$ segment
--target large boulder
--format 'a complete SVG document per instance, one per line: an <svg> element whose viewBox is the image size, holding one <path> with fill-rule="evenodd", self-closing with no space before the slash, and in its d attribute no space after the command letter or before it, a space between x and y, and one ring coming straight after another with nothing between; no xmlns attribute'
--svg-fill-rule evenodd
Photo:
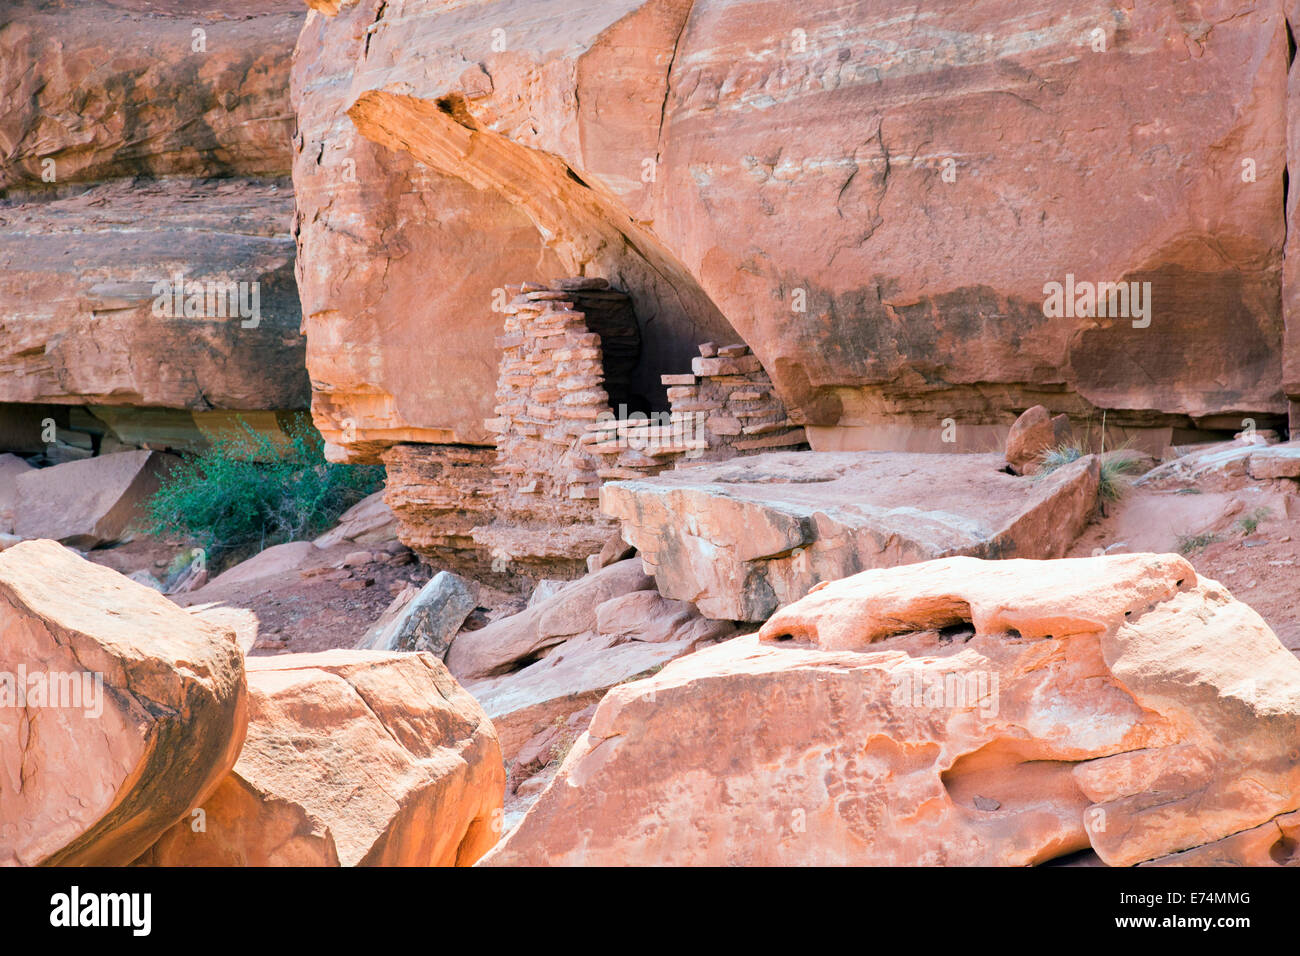
<svg viewBox="0 0 1300 956"><path fill-rule="evenodd" d="M295 95L305 137L296 167L309 275L313 379L327 380L318 412L343 434L348 416L381 439L418 424L469 432L466 398L417 407L400 386L418 366L393 355L430 326L420 305L385 291L386 301L355 302L395 256L436 243L443 276L475 275L447 315L487 318L486 287L521 274L530 241L520 217L534 223L566 274L607 276L655 316L656 341L641 370L684 371L689 348L730 324L753 350L815 449L900 446L907 437L944 451L949 421L966 450L1045 396L1079 423L1109 412L1107 426L1225 428L1222 418L1284 416L1281 302L1289 26L1276 5L1208 0L1191 15L1176 5L1072 8L940 1L904 15L864 1L810 0L792 18L781 5L755 0L585 0L537 5L491 0L466 8L359 0L317 4L298 45ZM481 262L459 237L407 242L422 225L473 214L485 240L521 253ZM361 203L378 212L363 220L395 231L330 242ZM406 216L411 200L431 195L414 184L435 183L438 215ZM440 340L433 378L468 364ZM432 308L449 284L417 283ZM408 253L400 263L415 271L427 257ZM358 134L390 152L361 152ZM481 190L460 196L448 179Z"/></svg>
<svg viewBox="0 0 1300 956"><path fill-rule="evenodd" d="M374 865L421 866L473 864L498 838L505 779L496 733L479 706L431 655L339 650L248 659L250 709L248 737L233 770L203 805L202 821L183 820L156 842L139 863L164 866L185 865Z"/></svg>
<svg viewBox="0 0 1300 956"><path fill-rule="evenodd" d="M1286 834L1300 805L1300 665L1255 613L1177 556L1144 554L1051 561L982 561L964 556L863 573L822 586L770 619L758 634L729 641L674 662L652 677L611 689L551 784L514 832L486 858L491 864L723 864L1025 865L1092 848L1107 865L1128 865L1169 858L1256 828L1258 847L1237 849L1238 856L1290 856L1294 844Z"/></svg>
<svg viewBox="0 0 1300 956"><path fill-rule="evenodd" d="M636 547L664 596L692 602L709 618L762 622L780 605L799 599L818 582L837 579L870 568L888 567L956 554L989 557L1049 558L1062 556L1096 510L1100 464L1090 455L1061 467L1040 480L1028 481L1005 473L1001 455L850 453L771 453L664 473L648 479L605 483L601 491L602 510L622 520L623 536Z"/></svg>
<svg viewBox="0 0 1300 956"><path fill-rule="evenodd" d="M233 766L244 739L248 711L242 655L231 633L200 621L149 588L82 559L52 541L30 541L0 553L0 811L0 864L120 865L128 863L209 796Z"/></svg>
<svg viewBox="0 0 1300 956"><path fill-rule="evenodd" d="M1035 405L1020 415L1012 426L1005 443L1005 455L1008 465L1015 474L1029 475L1039 471L1045 453L1064 444L1068 437L1069 426L1067 416L1061 415L1053 418L1043 405Z"/></svg>
<svg viewBox="0 0 1300 956"><path fill-rule="evenodd" d="M147 500L159 487L159 476L168 465L169 456L144 450L110 454L26 472L16 479L17 494L14 506L14 533L24 538L49 538L83 550L120 539L144 513Z"/></svg>

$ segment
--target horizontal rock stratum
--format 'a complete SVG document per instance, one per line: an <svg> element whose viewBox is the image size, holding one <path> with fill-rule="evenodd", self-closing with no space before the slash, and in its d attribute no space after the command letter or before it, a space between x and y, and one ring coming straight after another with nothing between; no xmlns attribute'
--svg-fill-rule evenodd
<svg viewBox="0 0 1300 956"><path fill-rule="evenodd" d="M1300 661L1284 649L1260 617L1178 556L1141 554L1041 562L958 557L860 574L827 584L773 616L757 635L730 640L672 663L651 678L611 689L539 802L484 863L622 865L1019 865L1039 863L1091 847L1107 865L1132 865L1206 848L1193 862L1217 857L1285 862L1300 798Z"/></svg>
<svg viewBox="0 0 1300 956"><path fill-rule="evenodd" d="M643 563L665 597L693 602L710 618L762 622L779 606L802 597L813 585L866 570L957 554L985 557L1053 558L1062 556L1097 508L1099 460L1087 455L1039 480L1008 475L1001 455L955 455L855 452L830 453L769 453L667 472L651 478L607 483L601 489L602 510L621 520L624 539L638 548Z"/></svg>
<svg viewBox="0 0 1300 956"><path fill-rule="evenodd" d="M300 265L318 416L352 455L371 456L387 441L486 441L475 425L491 387L492 289L560 274L604 276L633 295L649 342L638 376L685 370L692 346L711 339L748 343L815 448L890 447L940 451L945 419L966 451L1038 402L1081 423L1106 408L1110 427L1239 427L1242 416L1281 420L1297 386L1292 288L1283 284L1284 180L1288 140L1288 27L1280 6L1234 0L1090 10L1055 2L1030 8L943 0L901 14L863 1L811 0L794 8L765 0L571 0L563 3L315 2L295 55L295 97L302 133L294 174L301 204ZM1056 309L1050 283L1083 295ZM448 394L450 381L477 383L464 394ZM1084 307L1100 287L1106 310ZM433 383L415 395L407 387L414 378Z"/></svg>
<svg viewBox="0 0 1300 956"><path fill-rule="evenodd" d="M37 0L14 0L0 14L0 213L0 401L189 409L277 410L306 408L310 393L294 276L293 201L289 180L295 119L288 103L291 52L306 11L294 0L220 0L161 4L144 0L86 0L77 4ZM178 281L187 285L184 314L159 308L161 284ZM196 284L202 284L203 299L190 299Z"/></svg>
<svg viewBox="0 0 1300 956"><path fill-rule="evenodd" d="M81 558L50 540L22 542L0 554L0 813L0 864L125 865L212 793L233 766L243 743L248 716L243 657L232 633L204 623L153 590Z"/></svg>

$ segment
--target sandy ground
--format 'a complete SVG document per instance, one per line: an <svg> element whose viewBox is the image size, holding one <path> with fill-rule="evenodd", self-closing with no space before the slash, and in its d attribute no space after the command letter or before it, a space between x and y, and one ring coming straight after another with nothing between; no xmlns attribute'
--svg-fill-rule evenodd
<svg viewBox="0 0 1300 956"><path fill-rule="evenodd" d="M1300 654L1300 486L1289 480L1258 481L1215 477L1196 482L1157 488L1132 487L1119 504L1109 507L1110 514L1096 521L1078 541L1069 556L1087 556L1100 547L1112 553L1149 551L1183 553L1199 573L1224 585L1234 596L1251 606L1266 620L1286 647Z"/></svg>
<svg viewBox="0 0 1300 956"><path fill-rule="evenodd" d="M208 585L191 592L167 595L174 601L209 620L234 628L245 651L253 655L304 652L354 647L400 592L411 586L422 587L439 570L418 563L408 550L390 556L380 547L346 543L326 549L310 549L302 561L287 562L263 577L226 583L215 577ZM125 544L89 552L88 559L127 574L144 569L160 578L178 553L188 553L187 543L142 535ZM483 626L488 620L523 608L521 599L485 586L480 593L481 610L473 614L466 627ZM346 557L367 551L376 559L353 567L342 567Z"/></svg>

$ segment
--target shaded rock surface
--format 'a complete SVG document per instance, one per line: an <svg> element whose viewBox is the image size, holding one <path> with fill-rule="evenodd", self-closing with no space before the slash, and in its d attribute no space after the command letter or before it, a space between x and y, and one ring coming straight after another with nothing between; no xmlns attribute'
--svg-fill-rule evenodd
<svg viewBox="0 0 1300 956"><path fill-rule="evenodd" d="M0 553L0 698L0 864L126 865L212 792L234 764L246 734L247 706L243 659L232 634L199 621L150 588L83 560L52 541L31 541Z"/></svg>
<svg viewBox="0 0 1300 956"><path fill-rule="evenodd" d="M1300 664L1256 614L1174 555L1127 555L1045 562L949 558L901 568L874 570L824 585L774 616L759 633L699 651L646 679L610 690L553 781L514 832L485 859L492 864L729 864L1024 865L1091 848L1110 866L1164 859L1278 821L1267 854L1288 850L1282 827L1300 804L1300 765L1293 758L1300 721Z"/></svg>
<svg viewBox="0 0 1300 956"><path fill-rule="evenodd" d="M166 180L148 183L112 181L68 197L0 204L0 397L4 401L145 405L195 409L292 409L306 406L310 388L303 368L304 342L299 330L300 310L293 274L294 246L288 231L294 201L287 182ZM178 274L187 283L204 283L202 306L195 315L179 314L162 283L172 283ZM236 295L207 303L209 283L236 283ZM168 314L154 314L161 293Z"/></svg>
<svg viewBox="0 0 1300 956"><path fill-rule="evenodd" d="M76 4L47 0L14 0L0 15L0 204L0 401L241 410L305 408L309 395L297 292L293 280L292 196L288 180L294 119L289 106L289 58L306 11L294 0L213 0L199 4L96 0ZM154 313L155 286L181 273L187 282L241 283L249 305L254 287L260 300L256 317L223 313L214 303L198 313L169 317Z"/></svg>
<svg viewBox="0 0 1300 956"><path fill-rule="evenodd" d="M26 472L15 479L14 533L25 538L50 538L81 550L120 539L136 521L143 518L146 501L158 488L160 475L173 459L159 453L141 450L115 453Z"/></svg>
<svg viewBox="0 0 1300 956"><path fill-rule="evenodd" d="M601 492L602 509L622 521L623 537L634 545L663 596L695 603L706 616L727 620L763 621L781 604L796 600L818 582L841 578L865 569L898 565L954 554L994 557L1061 557L1097 507L1098 461L1091 455L1062 467L1039 482L1004 474L1001 455L948 455L889 453L771 453L667 473L649 479L606 483Z"/></svg>

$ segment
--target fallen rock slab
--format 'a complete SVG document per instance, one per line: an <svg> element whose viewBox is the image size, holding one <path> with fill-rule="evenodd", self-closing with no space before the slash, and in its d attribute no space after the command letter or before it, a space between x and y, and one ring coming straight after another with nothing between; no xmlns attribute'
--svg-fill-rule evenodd
<svg viewBox="0 0 1300 956"><path fill-rule="evenodd" d="M799 599L819 582L838 579L870 568L889 567L952 555L992 558L1050 558L1062 556L1096 510L1099 473L1097 458L1088 455L1032 482L1004 473L1002 455L952 455L873 452L803 453L766 454L666 473L645 480L608 482L601 489L601 509L622 521L624 537L633 544L664 597L693 602L705 616L721 620L762 621L783 604Z"/></svg>
<svg viewBox="0 0 1300 956"><path fill-rule="evenodd" d="M129 863L212 792L234 764L244 738L247 714L243 659L231 633L198 620L150 588L80 558L52 541L27 541L0 553L0 746L0 864L109 866Z"/></svg>
<svg viewBox="0 0 1300 956"><path fill-rule="evenodd" d="M1300 442L1275 443L1260 432L1248 439L1243 436L1233 440L1175 449L1177 456L1144 474L1134 484L1158 487L1194 483L1204 487L1239 486L1251 478L1258 480L1280 477L1300 477Z"/></svg>
<svg viewBox="0 0 1300 956"><path fill-rule="evenodd" d="M159 488L159 475L173 458L156 452L141 450L110 454L26 472L15 478L14 533L23 538L48 538L76 548L87 550L121 538L135 520L143 517L146 500Z"/></svg>
<svg viewBox="0 0 1300 956"><path fill-rule="evenodd" d="M499 831L505 776L496 734L481 708L432 655L336 650L313 654L294 654L248 659L250 730L237 764L203 806L205 823L200 831L187 819L168 831L139 862L148 865L284 866L387 865L403 866L470 865L495 843Z"/></svg>
<svg viewBox="0 0 1300 956"><path fill-rule="evenodd" d="M34 469L25 459L13 454L0 454L0 534L12 534L14 525L14 512L17 496L16 478Z"/></svg>
<svg viewBox="0 0 1300 956"><path fill-rule="evenodd" d="M268 577L276 577L301 570L320 550L310 541L291 541L269 547L224 571L208 583L214 588L225 587L249 582Z"/></svg>
<svg viewBox="0 0 1300 956"><path fill-rule="evenodd" d="M1251 477L1260 480L1283 478L1300 478L1300 441L1289 442L1257 448L1251 455L1249 461L1249 469Z"/></svg>
<svg viewBox="0 0 1300 956"><path fill-rule="evenodd" d="M873 570L827 584L773 616L759 633L700 650L644 680L612 688L552 782L518 826L483 862L495 865L1027 865L1091 849L1108 865L1136 865L1205 847L1276 821L1272 841L1234 850L1240 859L1290 855L1289 821L1300 806L1300 664L1256 614L1178 556L1142 554L1052 561L984 561L960 556L906 567Z"/></svg>
<svg viewBox="0 0 1300 956"><path fill-rule="evenodd" d="M372 629L358 644L358 648L391 651L422 651L432 653L440 660L444 659L451 642L467 617L478 605L479 585L448 571L440 571L425 584L394 619Z"/></svg>
<svg viewBox="0 0 1300 956"><path fill-rule="evenodd" d="M571 637L596 630L596 608L611 598L635 591L653 589L654 583L636 560L626 560L612 565L572 583L550 597L530 606L520 613L491 623L480 629L457 635L446 655L447 665L452 674L462 681L496 676L517 670L527 662Z"/></svg>
<svg viewBox="0 0 1300 956"><path fill-rule="evenodd" d="M708 620L687 603L667 600L654 591L637 591L609 599L595 608L596 624L591 631L568 637L538 660L503 676L467 682L465 686L483 706L500 735L504 758L511 762L528 741L570 715L598 702L608 688L632 679L698 649L735 635L732 623Z"/></svg>
<svg viewBox="0 0 1300 956"><path fill-rule="evenodd" d="M384 500L385 492L381 490L364 498L341 515L337 525L314 540L314 544L319 548L327 548L346 541L361 545L378 545L397 541L397 528L396 517Z"/></svg>

